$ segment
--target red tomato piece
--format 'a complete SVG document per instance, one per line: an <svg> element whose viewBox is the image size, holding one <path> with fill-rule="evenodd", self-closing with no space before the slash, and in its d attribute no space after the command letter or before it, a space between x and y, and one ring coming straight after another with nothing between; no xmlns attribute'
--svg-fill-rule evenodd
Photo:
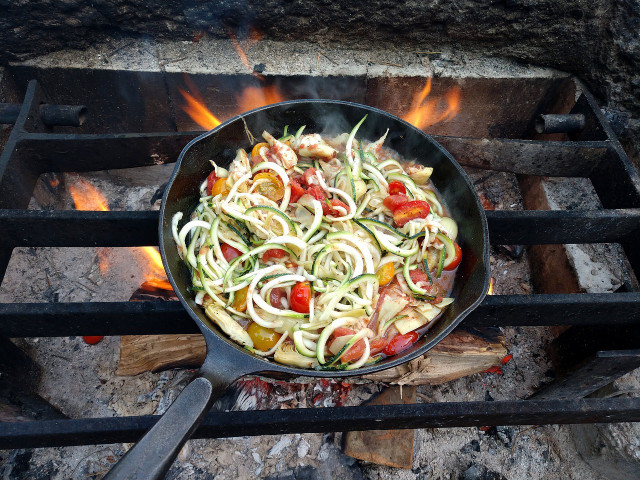
<svg viewBox="0 0 640 480"><path fill-rule="evenodd" d="M418 200L413 200L399 206L393 211L394 221L398 227L401 227L411 220L421 218L426 218L430 211L430 206L426 201Z"/></svg>
<svg viewBox="0 0 640 480"><path fill-rule="evenodd" d="M408 197L405 195L400 194L396 195L391 195L387 197L383 200L383 205L393 212L400 206L408 202Z"/></svg>
<svg viewBox="0 0 640 480"><path fill-rule="evenodd" d="M383 338L377 337L370 341L370 355L372 356L379 353L383 351L389 341L385 338Z"/></svg>
<svg viewBox="0 0 640 480"><path fill-rule="evenodd" d="M311 290L310 283L307 281L303 282L299 282L292 288L289 300L290 304L290 308L294 311L301 313L309 313L310 304L311 296Z"/></svg>
<svg viewBox="0 0 640 480"><path fill-rule="evenodd" d="M299 179L294 179L292 178L290 182L291 194L290 203L295 203L306 193L305 189L301 185Z"/></svg>
<svg viewBox="0 0 640 480"><path fill-rule="evenodd" d="M407 191L406 192L406 187L399 181L393 181L389 182L389 195L400 195L398 194L406 195Z"/></svg>
<svg viewBox="0 0 640 480"><path fill-rule="evenodd" d="M207 184L206 189L207 195L212 195L212 190L217 178L214 170L208 175L207 180Z"/></svg>
<svg viewBox="0 0 640 480"><path fill-rule="evenodd" d="M264 252L262 256L262 262L266 262L272 259L279 259L284 257L288 254L283 250L279 249L269 249Z"/></svg>
<svg viewBox="0 0 640 480"><path fill-rule="evenodd" d="M340 358L341 363L346 363L360 358L363 354L365 349L365 345L364 340L359 340L346 351Z"/></svg>
<svg viewBox="0 0 640 480"><path fill-rule="evenodd" d="M90 345L94 345L100 342L103 338L103 336L84 336L82 337L84 341L84 342Z"/></svg>
<svg viewBox="0 0 640 480"><path fill-rule="evenodd" d="M345 215L349 212L349 208L345 203L340 200L336 199L333 199L322 202L323 212L324 215L329 215L335 217L340 217ZM342 212L334 207L341 207L345 209L345 213Z"/></svg>
<svg viewBox="0 0 640 480"><path fill-rule="evenodd" d="M418 269L413 269L415 270L410 270L409 274L411 279L414 283L423 282L429 282L427 274L423 271Z"/></svg>
<svg viewBox="0 0 640 480"><path fill-rule="evenodd" d="M276 308L283 309L282 299L286 297L286 291L280 287L276 287L271 290L270 295L270 305Z"/></svg>
<svg viewBox="0 0 640 480"><path fill-rule="evenodd" d="M454 243L455 251L455 257L453 261L446 267L444 267L444 270L446 270L450 271L455 269L460 264L462 257L462 253L461 249L457 243Z"/></svg>
<svg viewBox="0 0 640 480"><path fill-rule="evenodd" d="M226 261L229 262L242 254L239 250L225 243L223 243L219 246L221 247L222 254Z"/></svg>
<svg viewBox="0 0 640 480"><path fill-rule="evenodd" d="M348 350L344 353L340 359L341 363L346 363L355 360L359 359L363 355L365 348L365 344L364 340L359 340ZM382 352L387 344L387 340L384 338L376 338L370 341L370 354L371 356L376 354Z"/></svg>
<svg viewBox="0 0 640 480"><path fill-rule="evenodd" d="M338 337L348 335L353 335L356 333L353 329L346 327L339 327L334 330L333 335L334 337Z"/></svg>
<svg viewBox="0 0 640 480"><path fill-rule="evenodd" d="M307 186L308 187L315 185L320 185L320 183L316 175L317 170L313 167L310 167L304 172L302 182L303 180L303 185Z"/></svg>
<svg viewBox="0 0 640 480"><path fill-rule="evenodd" d="M418 334L415 332L409 332L402 335L398 335L392 338L383 350L386 355L390 356L395 355L409 348L412 344L416 342L418 338Z"/></svg>
<svg viewBox="0 0 640 480"><path fill-rule="evenodd" d="M321 187L314 185L310 187L309 187L307 191L307 193L313 197L317 200L324 204L325 203L325 199L327 199L327 195Z"/></svg>

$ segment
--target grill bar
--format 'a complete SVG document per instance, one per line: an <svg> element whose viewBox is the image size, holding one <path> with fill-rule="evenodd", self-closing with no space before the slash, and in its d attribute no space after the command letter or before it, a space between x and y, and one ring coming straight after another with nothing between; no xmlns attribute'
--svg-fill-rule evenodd
<svg viewBox="0 0 640 480"><path fill-rule="evenodd" d="M98 212L90 211L50 211L9 209L0 211L0 246L40 247L45 246L70 247L77 246L136 246L157 245L157 235L158 211L127 212L123 211ZM575 211L486 211L492 244L518 244L522 245L543 244L592 243L616 242L640 230L640 208L628 209Z"/></svg>
<svg viewBox="0 0 640 480"><path fill-rule="evenodd" d="M474 426L557 424L603 423L640 421L640 398L566 400L428 403L424 404L350 407L209 413L191 438L218 438L292 433L390 429L439 428ZM53 421L40 421L24 423L0 423L0 448L29 448L137 441L157 420L156 416L77 419Z"/></svg>
<svg viewBox="0 0 640 480"><path fill-rule="evenodd" d="M181 334L198 332L197 326L190 318L179 302L93 302L89 303L16 303L0 304L0 335L8 337L45 337L79 335L133 335L156 334ZM607 325L640 325L640 293L613 293L607 294L496 295L486 297L478 308L470 314L462 325L471 327L495 326L601 325L606 318Z"/></svg>

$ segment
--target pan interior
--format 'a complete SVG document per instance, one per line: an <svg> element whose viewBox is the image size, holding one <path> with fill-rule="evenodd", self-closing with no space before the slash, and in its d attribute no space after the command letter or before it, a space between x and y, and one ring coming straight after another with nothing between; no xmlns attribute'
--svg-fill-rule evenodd
<svg viewBox="0 0 640 480"><path fill-rule="evenodd" d="M453 294L456 300L417 343L410 349L375 365L359 369L359 374L391 367L424 353L448 334L482 300L488 287L488 233L483 210L470 181L462 169L444 149L424 133L396 117L376 109L346 102L328 101L292 101L273 105L249 112L233 119L192 141L181 154L163 200L161 215L160 244L168 275L180 299L191 315L199 324L208 342L221 339L248 355L252 355L232 341L207 319L202 308L194 303L190 288L190 277L188 269L177 253L171 233L171 219L176 212L183 212L188 216L198 203L200 185L211 171L210 160L215 160L219 166L227 167L234 158L238 148L250 149L253 140L260 141L263 130L278 135L287 124L290 131L306 125L305 132L333 134L350 131L364 115L369 115L358 132L358 138L376 140L389 128L389 133L385 144L407 159L435 168L432 180L441 193L459 227L458 241L463 251L463 260L456 277ZM264 370L288 371L311 376L314 371L285 367L270 362L264 365ZM351 374L344 372L320 372L324 376L341 376ZM253 356L262 362L266 362L261 357Z"/></svg>

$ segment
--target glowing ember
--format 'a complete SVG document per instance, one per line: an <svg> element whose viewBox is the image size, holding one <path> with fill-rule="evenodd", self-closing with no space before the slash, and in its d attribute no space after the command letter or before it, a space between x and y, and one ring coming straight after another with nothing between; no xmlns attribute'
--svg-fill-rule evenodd
<svg viewBox="0 0 640 480"><path fill-rule="evenodd" d="M71 195L77 210L92 211L108 211L109 209L107 200L97 188L87 181L79 177L73 178L73 183L68 184L68 189Z"/></svg>
<svg viewBox="0 0 640 480"><path fill-rule="evenodd" d="M493 292L494 278L492 277L491 276L489 288L487 292L488 295L493 295Z"/></svg>
<svg viewBox="0 0 640 480"><path fill-rule="evenodd" d="M179 88L180 92L187 102L187 104L180 107L200 126L207 130L211 130L222 123L204 104L193 96Z"/></svg>
<svg viewBox="0 0 640 480"><path fill-rule="evenodd" d="M275 85L261 87L246 87L237 99L240 112L242 112L279 102L284 101L284 97Z"/></svg>
<svg viewBox="0 0 640 480"><path fill-rule="evenodd" d="M459 87L455 86L450 89L444 96L444 109L442 105L442 98L429 98L432 83L431 78L428 78L426 84L419 92L414 95L409 111L403 118L405 120L417 127L423 129L440 122L445 122L449 121L456 116L459 110L461 94Z"/></svg>

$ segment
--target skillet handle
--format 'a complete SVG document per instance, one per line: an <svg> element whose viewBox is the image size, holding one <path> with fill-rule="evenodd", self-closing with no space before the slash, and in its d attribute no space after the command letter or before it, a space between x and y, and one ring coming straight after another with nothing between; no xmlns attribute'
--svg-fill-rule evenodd
<svg viewBox="0 0 640 480"><path fill-rule="evenodd" d="M224 393L224 385L213 385L207 378L198 377L187 386L165 413L134 447L126 453L104 478L110 480L163 479L182 447L200 423L212 405L215 399Z"/></svg>

